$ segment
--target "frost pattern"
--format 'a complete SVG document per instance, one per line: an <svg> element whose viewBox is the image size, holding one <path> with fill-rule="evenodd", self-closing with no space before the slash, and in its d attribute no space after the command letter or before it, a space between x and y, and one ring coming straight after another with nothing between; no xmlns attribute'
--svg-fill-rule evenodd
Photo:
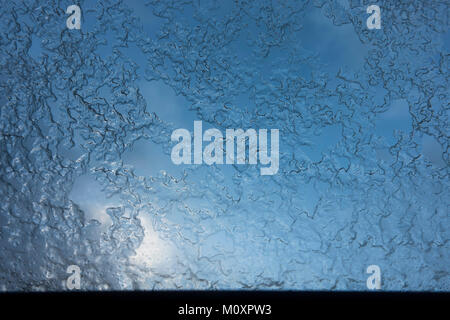
<svg viewBox="0 0 450 320"><path fill-rule="evenodd" d="M197 1L183 0L147 1L145 6L135 1L104 0L94 3L78 1L84 15L81 31L69 30L64 26L70 1L2 1L0 12L0 160L0 290L65 290L66 266L76 264L82 269L82 289L230 289L292 289L365 290L366 267L376 263L381 269L383 290L450 290L449 209L448 1L378 1L382 10L382 29L375 32L365 27L367 1L352 0L284 1ZM196 166L174 167L170 162L170 135L177 126L159 116L158 101L146 100L143 84L169 87L184 103L176 109L223 131L227 128L280 128L280 171L275 176L260 176L256 166ZM330 30L347 27L366 51L360 63L340 66L326 47L313 52L303 42L308 20L313 13L324 23L332 23ZM74 187L83 176L100 195L96 216L89 215L75 199ZM164 170L150 175L141 174L127 159L143 144L152 145L152 157L146 160L148 167L156 166L158 156L167 161ZM403 106L403 118L389 131L382 125Z"/></svg>

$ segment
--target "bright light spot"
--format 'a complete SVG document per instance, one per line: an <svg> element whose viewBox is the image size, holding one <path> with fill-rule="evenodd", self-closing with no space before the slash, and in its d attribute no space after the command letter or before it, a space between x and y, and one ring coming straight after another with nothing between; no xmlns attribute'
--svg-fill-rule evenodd
<svg viewBox="0 0 450 320"><path fill-rule="evenodd" d="M136 251L136 255L129 258L131 262L138 265L142 267L149 267L153 268L168 264L170 263L170 261L174 256L174 252L173 248L168 241L161 239L157 232L155 231L149 218L141 215L140 217L142 226L144 229L145 236L140 246Z"/></svg>

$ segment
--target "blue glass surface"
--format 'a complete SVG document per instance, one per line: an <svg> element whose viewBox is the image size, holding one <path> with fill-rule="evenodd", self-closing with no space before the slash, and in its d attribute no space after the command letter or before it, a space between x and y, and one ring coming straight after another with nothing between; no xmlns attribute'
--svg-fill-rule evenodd
<svg viewBox="0 0 450 320"><path fill-rule="evenodd" d="M378 265L381 271L381 290L450 291L449 146L449 1L364 1L352 0L278 1L132 0L77 1L82 13L81 29L68 29L66 9L73 1L29 1L1 1L0 14L0 291L66 290L67 266L80 266L82 290L212 289L367 290L367 266ZM183 127L193 133L194 121L202 121L203 129L216 128L225 134L227 129L279 129L279 171L274 175L260 175L261 164L206 165L175 165L171 159L172 131ZM368 29L366 8L372 3L381 7L381 29Z"/></svg>

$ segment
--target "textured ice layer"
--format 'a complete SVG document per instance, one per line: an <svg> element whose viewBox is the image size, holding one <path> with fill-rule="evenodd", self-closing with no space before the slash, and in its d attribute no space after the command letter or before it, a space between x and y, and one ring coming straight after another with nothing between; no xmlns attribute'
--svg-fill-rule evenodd
<svg viewBox="0 0 450 320"><path fill-rule="evenodd" d="M366 26L368 1L244 1L147 1L79 1L83 17L81 30L67 30L65 11L72 1L1 1L0 16L0 290L64 290L67 266L77 264L82 271L81 289L118 289L209 288L366 290L366 267L373 264L381 266L383 290L450 290L449 147L448 1L376 1L382 9L382 29L369 31ZM280 170L275 176L260 176L258 166L174 166L170 159L170 135L176 127L192 128L193 120L202 120L205 126L220 128L278 128L280 132Z"/></svg>

